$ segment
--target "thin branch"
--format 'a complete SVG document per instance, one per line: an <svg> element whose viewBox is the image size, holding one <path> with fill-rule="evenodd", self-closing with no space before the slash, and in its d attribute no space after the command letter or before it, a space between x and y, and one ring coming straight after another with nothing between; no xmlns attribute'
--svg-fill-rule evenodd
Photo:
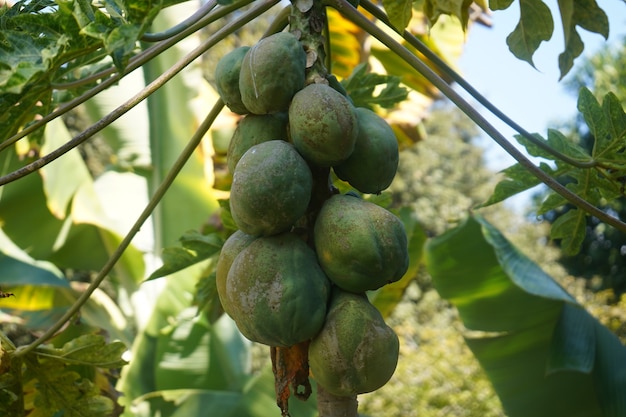
<svg viewBox="0 0 626 417"><path fill-rule="evenodd" d="M71 140L48 154L17 170L0 177L0 186L16 180L28 175L55 160L82 143L129 111L172 78L193 61L217 43L266 11L276 4L281 0L265 0L249 11L227 25L221 28L212 36L163 73L137 94L76 136Z"/></svg>
<svg viewBox="0 0 626 417"><path fill-rule="evenodd" d="M421 53L439 69L453 80L489 111L525 138L538 147L564 162L573 166L584 169L596 167L602 164L595 160L589 161L580 161L572 158L556 150L545 142L540 140L514 121L500 110L473 87L459 74L448 65L436 54L415 36L409 32L405 30L401 33L395 28L391 24L387 16L379 7L367 0L361 0L360 5L367 11L390 28L400 34L409 44L417 49Z"/></svg>
<svg viewBox="0 0 626 417"><path fill-rule="evenodd" d="M119 260L145 222L150 216L199 144L206 133L225 105L219 98L211 110L196 131L173 165L169 172L131 228L119 245L109 258L94 280L78 298L70 308L64 313L62 317L37 339L28 345L17 348L13 357L19 357L25 355L44 343L58 331L69 320L74 316L104 280Z"/></svg>
<svg viewBox="0 0 626 417"><path fill-rule="evenodd" d="M597 218L621 231L626 233L626 224L615 217L609 215L579 196L573 193L553 178L537 167L466 101L442 79L423 62L416 57L413 53L399 43L360 13L345 0L326 0L327 4L335 8L348 19L363 29L384 44L423 76L466 114L499 145L525 168L545 184L572 204Z"/></svg>
<svg viewBox="0 0 626 417"><path fill-rule="evenodd" d="M170 28L161 32L151 33L148 32L143 34L140 39L145 42L157 42L165 40L182 32L199 21L217 5L217 0L209 0L199 8L189 17L181 22Z"/></svg>

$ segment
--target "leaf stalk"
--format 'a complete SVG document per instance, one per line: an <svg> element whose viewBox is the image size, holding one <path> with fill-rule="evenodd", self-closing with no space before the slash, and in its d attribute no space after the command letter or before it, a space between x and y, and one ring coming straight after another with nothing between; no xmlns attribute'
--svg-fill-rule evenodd
<svg viewBox="0 0 626 417"><path fill-rule="evenodd" d="M87 301L91 295L100 285L108 275L130 244L145 222L150 216L197 147L225 105L222 100L218 99L172 166L168 173L153 195L144 209L128 232L89 286L78 298L70 308L65 312L61 318L48 329L38 338L30 344L16 349L14 357L24 356L46 341L62 328L65 323L72 318Z"/></svg>
<svg viewBox="0 0 626 417"><path fill-rule="evenodd" d="M326 4L337 9L344 16L380 41L423 76L467 115L501 147L530 172L545 184L572 204L617 229L626 233L626 224L615 217L609 215L579 196L569 190L552 177L537 167L521 152L512 144L492 125L440 77L423 62L404 46L399 43L360 13L345 0L325 0Z"/></svg>
<svg viewBox="0 0 626 417"><path fill-rule="evenodd" d="M134 96L66 143L48 154L0 178L0 186L27 176L60 157L82 143L126 113L158 89L201 55L217 43L269 9L279 2L279 0L265 0L252 9L229 24L221 28L212 36L163 73L147 86Z"/></svg>

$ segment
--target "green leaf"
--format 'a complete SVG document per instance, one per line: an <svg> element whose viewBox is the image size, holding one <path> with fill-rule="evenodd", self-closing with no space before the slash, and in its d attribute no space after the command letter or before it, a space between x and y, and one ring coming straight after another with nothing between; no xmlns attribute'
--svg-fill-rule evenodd
<svg viewBox="0 0 626 417"><path fill-rule="evenodd" d="M402 83L411 89L430 97L436 97L438 92L422 75L418 73L401 58L396 54L385 47L372 47L371 54L380 61L389 75L399 77ZM409 45L403 45L419 57L420 55L416 50Z"/></svg>
<svg viewBox="0 0 626 417"><path fill-rule="evenodd" d="M489 8L494 11L507 9L513 2L515 0L489 0Z"/></svg>
<svg viewBox="0 0 626 417"><path fill-rule="evenodd" d="M584 45L576 29L577 25L589 31L600 34L606 39L608 38L609 26L608 18L606 14L597 4L595 0L559 0L558 3L563 26L565 45L565 50L559 56L559 66L562 78L567 74L572 67L574 59L580 55L584 49Z"/></svg>
<svg viewBox="0 0 626 417"><path fill-rule="evenodd" d="M592 162L592 157L584 148L565 136L557 130L553 129L548 129L548 137L545 141L542 136L538 134L533 135L536 140L545 143L545 145L556 151L580 162ZM549 159L557 159L553 154L540 147L522 135L516 135L515 137L519 143L523 145L531 156Z"/></svg>
<svg viewBox="0 0 626 417"><path fill-rule="evenodd" d="M165 276L184 269L199 262L206 260L219 252L223 244L223 240L218 233L214 233L207 235L203 235L196 231L188 231L179 239L183 247L173 247L165 248L162 253L163 265L151 274L146 280L150 280Z"/></svg>
<svg viewBox="0 0 626 417"><path fill-rule="evenodd" d="M554 25L550 9L540 0L519 0L520 12L520 19L514 30L506 39L510 51L519 59L526 61L534 67L532 56L542 42L550 39L554 29Z"/></svg>
<svg viewBox="0 0 626 417"><path fill-rule="evenodd" d="M51 417L61 414L70 417L83 417L87 416L100 417L109 417L113 411L114 405L111 399L100 394L100 388L91 381L81 377L79 373L65 366L63 362L50 358L42 359L41 362L33 358L29 358L26 362L27 367L24 375L24 379L31 382L36 388L32 405L33 409L29 415Z"/></svg>
<svg viewBox="0 0 626 417"><path fill-rule="evenodd" d="M96 367L110 369L119 368L127 364L122 358L122 354L126 351L126 347L123 343L116 341L107 343L103 336L94 334L84 334L64 344L62 348L41 348L37 353L42 356L44 356L70 364L75 364L88 365Z"/></svg>
<svg viewBox="0 0 626 417"><path fill-rule="evenodd" d="M412 0L383 0L382 3L390 22L401 33L408 25L412 16Z"/></svg>
<svg viewBox="0 0 626 417"><path fill-rule="evenodd" d="M589 314L581 307L569 304L564 304L553 334L553 339L550 348L550 355L548 359L547 372L548 375L562 371L577 371L585 373L590 373L593 369L596 351L596 345L586 342L594 338L595 325Z"/></svg>
<svg viewBox="0 0 626 417"><path fill-rule="evenodd" d="M502 172L506 177L497 184L491 196L483 203L482 203L477 207L484 207L501 202L510 197L534 187L540 184L542 182L526 168L518 163L503 170ZM544 163L541 167L544 171L549 172L552 170Z"/></svg>
<svg viewBox="0 0 626 417"><path fill-rule="evenodd" d="M530 155L554 161L555 169L542 161L538 167L567 186L569 190L595 206L605 206L607 201L611 201L623 195L623 179L626 175L626 158L624 152L626 148L626 115L619 99L613 93L607 93L601 105L588 89L582 88L579 93L578 106L594 140L591 156L586 149L556 130L549 129L547 141L538 135L534 135L536 140L542 141L555 151L585 165L581 167L567 164L559 155L554 155L523 136L516 136L517 141L524 146ZM586 215L581 209L575 209L558 219L552 226L551 238L560 239L564 253L571 255L578 253L586 233ZM482 206L497 203L540 182L524 168L518 164L504 170L505 179L498 184L492 196ZM538 209L540 215L569 203L562 197L551 192Z"/></svg>
<svg viewBox="0 0 626 417"><path fill-rule="evenodd" d="M44 189L48 208L53 215L61 220L65 219L67 215L68 207L74 196L82 185L86 182L91 183L91 176L77 148L68 152L55 164L50 164L43 167L39 171L43 179ZM71 136L65 125L61 119L55 119L47 124L44 143L42 147L42 153L47 154L58 148L71 139ZM72 172L71 176L67 176L67 172Z"/></svg>
<svg viewBox="0 0 626 417"><path fill-rule="evenodd" d="M3 242L7 237L3 235L0 239L0 271L2 271L0 278L0 284L5 286L32 285L69 287L68 281L64 279L62 273L55 266L50 263L32 260L23 251L17 258L5 253L7 243Z"/></svg>
<svg viewBox="0 0 626 417"><path fill-rule="evenodd" d="M626 114L622 107L619 99L612 93L608 93L604 98L601 106L591 91L586 88L582 88L579 92L579 96L577 105L578 109L582 114L589 129L594 138L594 145L592 153L595 158L601 158L608 159L612 157L624 157L616 153L623 150L626 130Z"/></svg>
<svg viewBox="0 0 626 417"><path fill-rule="evenodd" d="M400 85L400 78L396 76L378 74L370 72L366 63L362 63L355 67L351 75L347 78L341 81L341 84L356 107L365 107L374 110L376 105L385 108L391 108L403 101L408 97L408 90ZM385 87L375 95L375 90L381 85L385 85Z"/></svg>
<svg viewBox="0 0 626 417"><path fill-rule="evenodd" d="M474 0L426 0L424 3L424 12L433 25L435 24L441 15L451 15L457 17L461 23L463 30L466 30L469 19L469 8L473 1Z"/></svg>
<svg viewBox="0 0 626 417"><path fill-rule="evenodd" d="M211 273L202 275L196 287L196 292L193 304L198 306L198 310L206 315L208 320L212 324L221 317L224 312L219 298L216 281L216 274L214 270Z"/></svg>
<svg viewBox="0 0 626 417"><path fill-rule="evenodd" d="M560 247L564 254L571 256L577 254L579 251L586 233L586 216L585 212L577 208L574 208L557 218L551 227L550 235L552 239L561 239Z"/></svg>
<svg viewBox="0 0 626 417"><path fill-rule="evenodd" d="M511 417L526 417L530 415L539 417L600 416L620 416L626 414L626 402L623 397L626 387L626 349L617 338L588 313L548 275L519 251L496 229L481 217L475 216L469 218L457 227L427 242L425 253L426 266L440 295L453 303L458 310L466 328L481 332L466 334L466 342L486 372L500 398L507 415Z"/></svg>

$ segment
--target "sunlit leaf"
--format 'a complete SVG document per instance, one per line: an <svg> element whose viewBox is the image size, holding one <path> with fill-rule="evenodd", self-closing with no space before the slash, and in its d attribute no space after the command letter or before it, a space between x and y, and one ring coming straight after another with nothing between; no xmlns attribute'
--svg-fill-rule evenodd
<svg viewBox="0 0 626 417"><path fill-rule="evenodd" d="M363 63L356 66L348 78L344 79L341 83L355 106L368 108L374 110L376 105L384 108L391 108L395 106L406 99L408 95L408 90L400 85L400 77L374 73L368 70L367 64ZM381 90L376 90L381 85L386 86Z"/></svg>
<svg viewBox="0 0 626 417"><path fill-rule="evenodd" d="M147 99L151 156L153 169L147 175L150 195L167 175L175 161L194 133L202 117L206 115L213 99L217 99L217 94L210 89L198 66L189 66L178 76L171 80ZM205 173L212 169L210 156L206 158L198 151L187 162L154 212L155 247L157 254L165 247L174 246L181 235L188 230L194 229L198 230L218 207L216 195ZM157 78L165 69L171 67L187 52L182 45L170 49L143 66L146 82L150 82ZM156 19L151 30L155 31L164 30L178 23L174 14L160 13ZM183 10L188 10L190 14L196 11L196 5L188 4ZM187 43L196 45L200 42L197 37L189 37ZM202 109L203 115L197 110Z"/></svg>
<svg viewBox="0 0 626 417"><path fill-rule="evenodd" d="M480 204L479 207L484 207L501 202L510 197L534 187L541 183L539 179L535 176L526 168L519 164L515 164L501 171L506 177L498 183L490 197L485 202ZM551 170L547 165L543 164L543 168L546 172L550 172Z"/></svg>
<svg viewBox="0 0 626 417"><path fill-rule="evenodd" d="M45 358L40 361L35 358L29 358L26 362L25 380L30 382L24 388L27 393L25 400L26 408L30 411L29 416L52 417L61 411L65 417L83 417L87 415L97 417L109 417L114 409L114 402L109 398L101 395L99 387L89 380L80 376L77 372L67 368L63 362L50 358Z"/></svg>
<svg viewBox="0 0 626 417"><path fill-rule="evenodd" d="M60 219L65 219L67 214L69 204L79 188L85 181L91 183L91 176L85 165L85 164L77 149L73 149L65 154L57 163L45 166L39 171L43 179L44 189L49 210L56 217ZM71 140L71 136L65 125L61 119L57 119L48 123L45 135L45 141L42 147L43 154L47 154ZM67 175L68 172L72 172L72 175Z"/></svg>
<svg viewBox="0 0 626 417"><path fill-rule="evenodd" d="M464 30L466 29L469 21L469 8L473 1L474 0L426 0L424 3L424 11L431 22L435 23L441 15L451 15L456 17L461 23Z"/></svg>
<svg viewBox="0 0 626 417"><path fill-rule="evenodd" d="M383 0L382 3L389 20L396 30L402 32L407 27L412 15L412 0Z"/></svg>
<svg viewBox="0 0 626 417"><path fill-rule="evenodd" d="M581 162L588 162L592 160L591 156L584 148L565 136L557 130L549 128L547 141L541 135L537 134L533 135L536 141L543 142L545 146L553 150L561 153L571 158ZM554 154L532 142L522 135L516 135L515 137L518 142L524 146L529 154L536 157L551 159L555 158Z"/></svg>

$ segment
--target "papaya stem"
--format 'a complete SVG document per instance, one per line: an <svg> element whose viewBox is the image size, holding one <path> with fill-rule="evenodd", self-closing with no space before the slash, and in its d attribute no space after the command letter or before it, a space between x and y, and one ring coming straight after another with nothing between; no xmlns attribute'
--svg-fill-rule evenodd
<svg viewBox="0 0 626 417"><path fill-rule="evenodd" d="M314 83L323 83L327 84L326 78L328 74L328 69L325 64L326 58L324 33L327 21L325 8L321 0L314 0L311 2L300 0L292 0L292 4L290 20L290 30L299 40L303 46L307 55L306 70L306 85Z"/></svg>
<svg viewBox="0 0 626 417"><path fill-rule="evenodd" d="M332 394L325 390L319 383L317 386L317 396L319 417L358 417L358 403L356 395L348 397L340 397Z"/></svg>

